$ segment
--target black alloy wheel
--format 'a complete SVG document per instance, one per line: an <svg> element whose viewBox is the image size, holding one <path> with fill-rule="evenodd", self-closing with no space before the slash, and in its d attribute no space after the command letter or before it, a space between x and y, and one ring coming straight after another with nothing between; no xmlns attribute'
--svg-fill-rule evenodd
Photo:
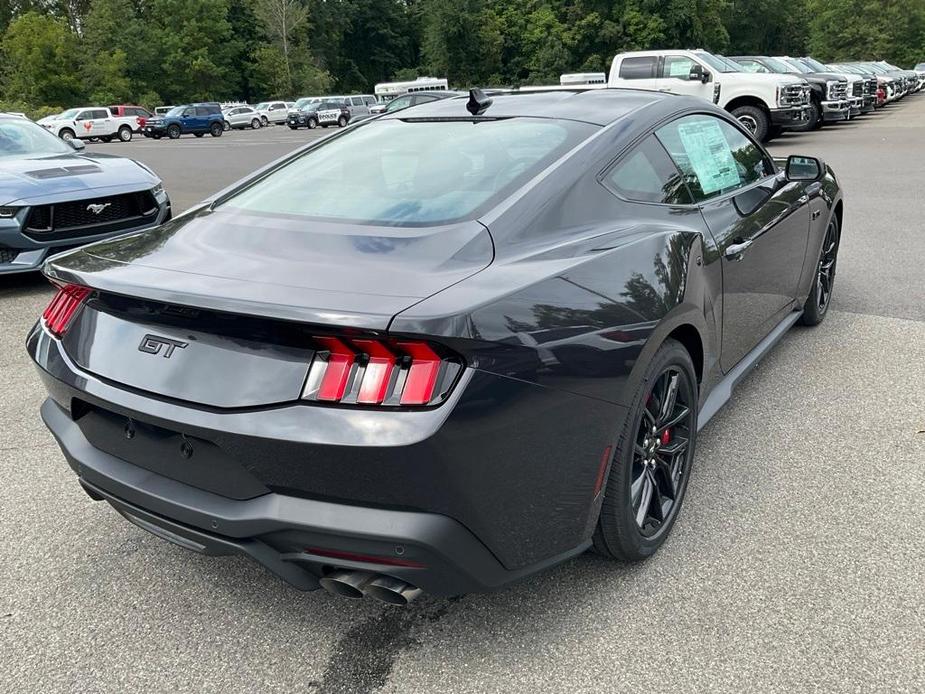
<svg viewBox="0 0 925 694"><path fill-rule="evenodd" d="M630 500L636 524L644 537L652 537L660 532L664 524L670 520L681 495L681 477L686 474L690 457L688 452L693 421L692 390L684 372L676 367L669 367L662 372L656 381L642 411L642 417L636 434L631 477Z"/></svg>
<svg viewBox="0 0 925 694"><path fill-rule="evenodd" d="M837 258L840 242L840 228L837 216L833 215L827 227L821 249L813 286L806 301L801 321L805 325L817 325L822 322L828 310L833 292L837 265Z"/></svg>
<svg viewBox="0 0 925 694"><path fill-rule="evenodd" d="M664 541L677 517L687 487L696 441L698 408L696 375L689 354L681 344L668 339L655 355L637 392L632 410L628 414L613 457L594 541L594 550L611 558L627 561L644 559L654 553Z"/></svg>

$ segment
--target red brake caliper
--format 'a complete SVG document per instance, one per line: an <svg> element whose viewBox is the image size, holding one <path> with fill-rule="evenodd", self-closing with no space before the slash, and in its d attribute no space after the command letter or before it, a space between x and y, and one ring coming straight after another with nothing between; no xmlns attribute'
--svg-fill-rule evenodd
<svg viewBox="0 0 925 694"><path fill-rule="evenodd" d="M666 429L662 434L660 438L660 444L663 446L667 445L670 441L671 437L670 433L670 429Z"/></svg>

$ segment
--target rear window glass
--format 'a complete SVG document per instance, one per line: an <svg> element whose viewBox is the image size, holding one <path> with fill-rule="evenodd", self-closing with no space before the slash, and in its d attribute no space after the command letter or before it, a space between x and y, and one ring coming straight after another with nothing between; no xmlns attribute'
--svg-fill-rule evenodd
<svg viewBox="0 0 925 694"><path fill-rule="evenodd" d="M644 79L656 77L656 71L658 62L658 58L654 56L647 56L645 57L632 57L624 58L621 63L619 73L619 77L625 79Z"/></svg>
<svg viewBox="0 0 925 694"><path fill-rule="evenodd" d="M510 191L594 132L597 126L577 122L522 118L496 120L439 122L387 120L369 124L307 152L222 204L246 211L394 226L434 225L470 218L495 199Z"/></svg>

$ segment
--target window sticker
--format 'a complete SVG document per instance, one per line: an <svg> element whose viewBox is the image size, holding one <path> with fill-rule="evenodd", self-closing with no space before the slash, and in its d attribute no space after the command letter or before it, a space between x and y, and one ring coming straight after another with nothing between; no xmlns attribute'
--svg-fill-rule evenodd
<svg viewBox="0 0 925 694"><path fill-rule="evenodd" d="M718 121L710 119L692 120L678 125L678 133L691 165L699 181L704 194L709 195L717 191L738 186L740 179L734 157Z"/></svg>
<svg viewBox="0 0 925 694"><path fill-rule="evenodd" d="M694 62L683 58L679 59L676 58L669 61L665 60L668 67L668 77L688 78Z"/></svg>

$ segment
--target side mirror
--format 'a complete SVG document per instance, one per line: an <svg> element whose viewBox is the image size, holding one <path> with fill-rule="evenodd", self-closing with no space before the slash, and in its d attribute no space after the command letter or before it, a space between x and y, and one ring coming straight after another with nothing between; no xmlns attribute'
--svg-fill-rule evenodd
<svg viewBox="0 0 925 694"><path fill-rule="evenodd" d="M826 169L825 163L820 158L796 155L790 155L786 162L785 174L788 181L818 181L825 175Z"/></svg>
<svg viewBox="0 0 925 694"><path fill-rule="evenodd" d="M84 150L86 145L81 139L75 137L67 141L74 150L79 152Z"/></svg>
<svg viewBox="0 0 925 694"><path fill-rule="evenodd" d="M705 84L711 80L712 76L709 71L705 71L701 65L694 63L691 67L688 77L689 81L699 81Z"/></svg>

